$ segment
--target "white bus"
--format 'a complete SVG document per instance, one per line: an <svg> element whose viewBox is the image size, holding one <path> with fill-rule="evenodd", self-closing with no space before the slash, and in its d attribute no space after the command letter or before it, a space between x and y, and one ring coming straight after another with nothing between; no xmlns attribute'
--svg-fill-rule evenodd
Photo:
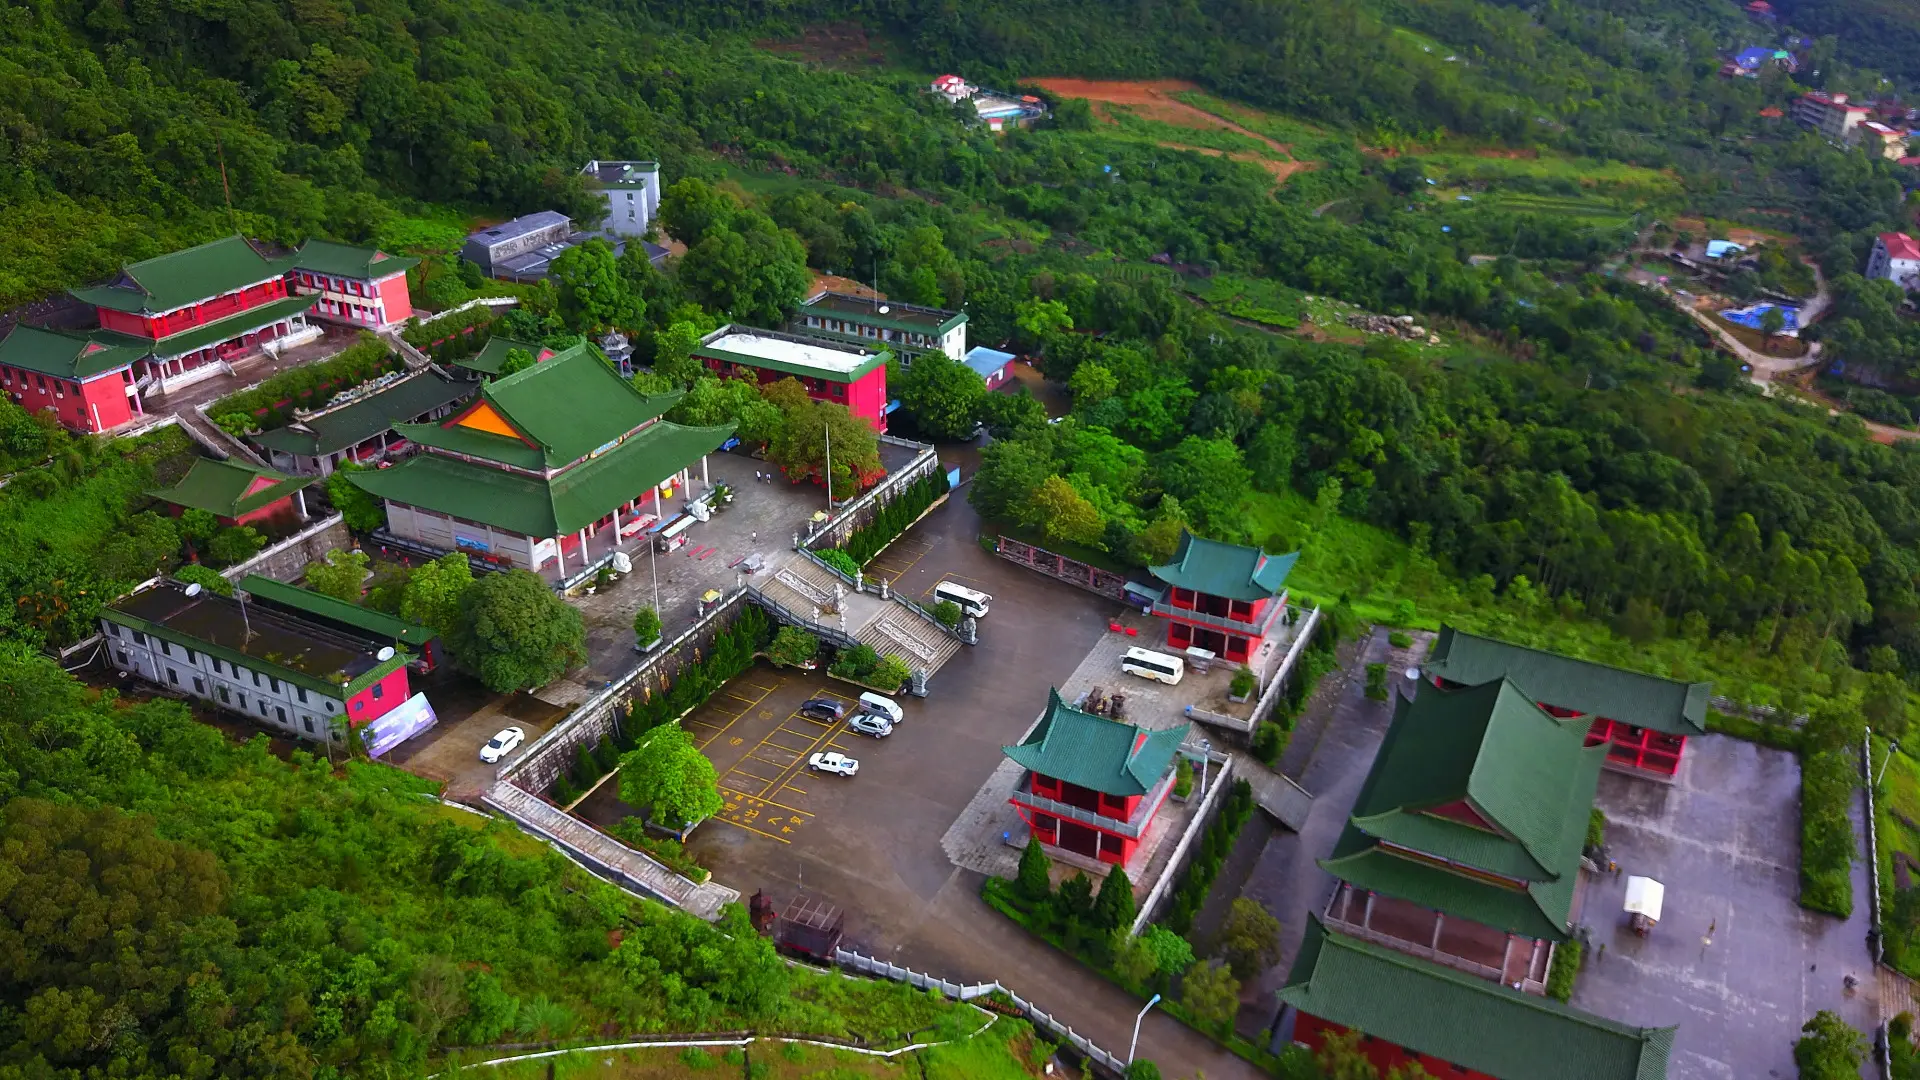
<svg viewBox="0 0 1920 1080"><path fill-rule="evenodd" d="M951 582L944 581L935 586L932 596L935 603L946 601L954 602L966 616L978 619L988 614L991 595L964 587Z"/></svg>
<svg viewBox="0 0 1920 1080"><path fill-rule="evenodd" d="M1185 662L1177 657L1131 646L1126 651L1120 668L1125 672L1171 685L1178 684L1184 676Z"/></svg>
<svg viewBox="0 0 1920 1080"><path fill-rule="evenodd" d="M657 538L657 550L664 553L673 551L689 542L686 532L696 520L690 516L684 516L660 532Z"/></svg>

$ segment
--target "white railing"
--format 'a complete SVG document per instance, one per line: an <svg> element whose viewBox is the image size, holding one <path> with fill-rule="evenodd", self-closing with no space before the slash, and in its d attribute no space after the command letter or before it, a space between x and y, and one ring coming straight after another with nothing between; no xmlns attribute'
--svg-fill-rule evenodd
<svg viewBox="0 0 1920 1080"><path fill-rule="evenodd" d="M291 548L305 543L343 523L343 515L338 512L263 550L254 557L221 572L223 577L236 583L247 575L255 572L276 556Z"/></svg>
<svg viewBox="0 0 1920 1080"><path fill-rule="evenodd" d="M997 981L985 984L960 984L926 975L901 966L878 960L844 949L836 949L835 962L852 970L900 981L919 988L936 990L955 1000L968 1001L997 992L1006 996L1026 1018L1061 1038L1090 1060L1117 1074L1125 1072L1127 1063L1101 1047Z"/></svg>

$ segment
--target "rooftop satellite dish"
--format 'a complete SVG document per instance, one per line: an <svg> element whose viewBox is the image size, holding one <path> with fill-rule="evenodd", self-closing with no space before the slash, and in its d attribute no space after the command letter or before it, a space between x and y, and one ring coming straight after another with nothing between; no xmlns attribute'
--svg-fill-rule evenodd
<svg viewBox="0 0 1920 1080"><path fill-rule="evenodd" d="M877 309L880 314L885 314L889 313L890 309L889 305L881 304Z"/></svg>
<svg viewBox="0 0 1920 1080"><path fill-rule="evenodd" d="M203 587L200 583L190 583L185 590L185 595L189 597L196 597L201 594Z"/></svg>
<svg viewBox="0 0 1920 1080"><path fill-rule="evenodd" d="M391 646L380 648L376 656L379 661L384 662L392 659L395 655L395 649Z"/></svg>
<svg viewBox="0 0 1920 1080"><path fill-rule="evenodd" d="M617 573L625 574L632 571L632 563L630 557L624 552L616 552L611 561L613 569Z"/></svg>
<svg viewBox="0 0 1920 1080"><path fill-rule="evenodd" d="M1408 667L1405 672L1405 677L1409 680L1418 680L1420 677L1420 671L1418 667Z"/></svg>

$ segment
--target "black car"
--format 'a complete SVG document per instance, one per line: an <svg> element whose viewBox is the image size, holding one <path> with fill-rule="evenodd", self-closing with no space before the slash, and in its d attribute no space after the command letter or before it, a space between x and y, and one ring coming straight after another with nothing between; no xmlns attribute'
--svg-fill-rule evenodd
<svg viewBox="0 0 1920 1080"><path fill-rule="evenodd" d="M837 722L845 716L848 707L842 702L829 698L815 698L804 702L798 710L801 715L818 720L830 722Z"/></svg>

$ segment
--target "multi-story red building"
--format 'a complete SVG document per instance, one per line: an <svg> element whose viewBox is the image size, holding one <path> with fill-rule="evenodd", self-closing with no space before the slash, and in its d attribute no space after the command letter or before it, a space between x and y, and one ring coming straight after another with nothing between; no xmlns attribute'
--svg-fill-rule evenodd
<svg viewBox="0 0 1920 1080"><path fill-rule="evenodd" d="M99 329L74 334L19 326L0 344L0 390L28 411L51 411L65 427L89 433L109 431L144 415L140 394L154 388L174 388L229 371L228 363L248 356L267 343L306 331L309 317L374 328L400 323L412 315L405 274L419 260L320 240L310 241L292 255L268 259L242 237L234 236L129 265L107 284L71 291L75 297L95 307Z"/></svg>
<svg viewBox="0 0 1920 1080"><path fill-rule="evenodd" d="M886 368L893 355L888 349L729 324L703 337L691 354L709 370L723 377L750 378L762 384L788 377L797 379L812 399L844 405L853 415L866 420L884 434L889 406L886 384Z"/></svg>
<svg viewBox="0 0 1920 1080"><path fill-rule="evenodd" d="M311 317L377 329L404 322L413 315L405 273L419 262L417 258L393 256L381 251L320 240L309 240L295 253L287 279L293 294L319 297L311 310Z"/></svg>
<svg viewBox="0 0 1920 1080"><path fill-rule="evenodd" d="M269 260L238 235L126 266L117 278L104 285L72 290L74 296L95 307L101 328L94 340L143 350L146 356L134 364L135 382L179 385L191 373L213 374L221 363L249 353L261 343L302 331L315 298L290 295L287 283L288 260Z"/></svg>
<svg viewBox="0 0 1920 1080"><path fill-rule="evenodd" d="M70 429L87 433L107 432L144 416L132 368L146 356L144 350L128 346L105 344L80 336L19 325L0 344L0 392L28 412L51 411L58 422Z"/></svg>
<svg viewBox="0 0 1920 1080"><path fill-rule="evenodd" d="M1688 736L1706 735L1705 719L1712 687L1710 683L1680 681L1576 659L1443 627L1423 671L1438 687L1457 688L1508 678L1531 691L1537 704L1556 717L1590 719L1586 746L1608 744L1607 768L1659 780L1672 780L1680 768Z"/></svg>
<svg viewBox="0 0 1920 1080"><path fill-rule="evenodd" d="M1177 651L1193 648L1204 649L1231 663L1246 663L1258 653L1286 607L1283 586L1299 554L1271 555L1259 549L1204 539L1183 531L1172 563L1149 568L1155 577L1167 583L1168 589L1152 607L1153 614L1167 620L1167 646Z"/></svg>
<svg viewBox="0 0 1920 1080"><path fill-rule="evenodd" d="M1020 745L1003 747L1005 755L1030 772L1010 800L1029 827L1031 840L1126 869L1173 785L1174 758L1191 725L1156 731L1085 712L1066 704L1053 689L1046 713Z"/></svg>

